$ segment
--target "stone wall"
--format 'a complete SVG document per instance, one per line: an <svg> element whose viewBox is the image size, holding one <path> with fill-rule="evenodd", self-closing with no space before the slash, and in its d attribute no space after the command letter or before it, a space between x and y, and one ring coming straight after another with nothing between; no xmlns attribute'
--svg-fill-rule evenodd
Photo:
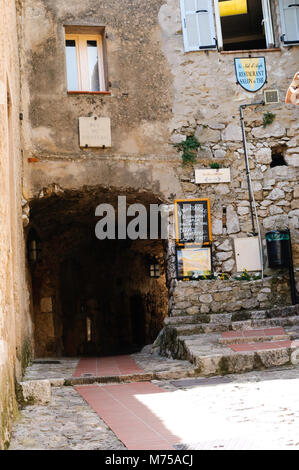
<svg viewBox="0 0 299 470"><path fill-rule="evenodd" d="M0 283L0 449L7 448L11 423L17 411L15 396L14 383L16 379L20 379L31 355L31 324L29 310L29 295L26 285L26 281L24 240L22 222L22 163L20 147L19 120L20 105L19 94L19 66L17 46L16 16L14 0L0 0L1 15L0 20L0 163Z"/></svg>
<svg viewBox="0 0 299 470"><path fill-rule="evenodd" d="M198 151L197 161L193 167L182 167L178 170L186 198L203 197L208 196L211 203L212 229L214 248L213 264L215 271L230 273L236 271L235 258L233 247L233 238L240 237L246 237L252 230L243 145L241 141L241 129L239 124L234 125L227 122L218 123L219 129L215 130L216 124L205 124L201 118L191 126L181 128L179 136L182 141L188 136L195 135L203 146ZM256 204L259 223L263 239L266 232L270 230L290 227L293 250L294 264L298 266L299 262L299 209L298 171L299 161L299 141L297 135L297 124L293 122L289 123L290 128L281 123L277 114L273 124L263 128L262 119L263 108L259 107L254 111L247 111L245 122L248 142L247 146L253 191ZM194 175L194 168L209 168L212 162L218 162L221 168L230 168L231 174L231 182L216 184L195 184ZM276 160L279 154L283 165L271 167ZM265 260L268 253L264 250Z"/></svg>
<svg viewBox="0 0 299 470"><path fill-rule="evenodd" d="M231 313L236 312L250 310L266 309L270 307L288 305L290 302L290 289L288 283L288 277L282 274L278 276L267 277L262 280L250 281L231 281L209 280L193 281L187 282L173 280L170 291L170 316L205 314Z"/></svg>
<svg viewBox="0 0 299 470"><path fill-rule="evenodd" d="M271 2L276 48L253 52L256 57L265 56L267 69L267 82L264 89L252 95L236 84L234 57L248 57L249 51L233 52L203 51L184 53L179 0L124 1L120 10L118 1L103 0L100 5L94 0L74 0L71 5L64 0L26 0L20 3L20 53L22 69L22 95L24 154L24 190L26 198L34 202L45 189L55 185L63 190L81 190L87 186L105 188L107 197L112 188L119 188L120 194L129 189L138 194L142 191L152 191L161 201L171 205L178 198L208 197L211 203L213 246L213 270L218 273L227 273L232 277L236 272L233 238L250 236L252 231L239 113L239 106L263 100L263 90L277 89L280 96L279 104L252 107L244 109L244 122L248 145L249 166L259 222L263 240L266 231L287 226L291 229L295 267L299 264L299 245L298 230L299 220L298 166L299 153L297 108L283 103L286 90L298 66L299 47L285 48L280 42L281 31L277 0ZM105 26L109 90L110 95L67 94L65 57L64 26L66 25ZM79 146L78 118L94 115L111 118L112 148L83 148ZM231 183L209 184L195 184L194 170L208 168L215 162L231 171ZM201 144L195 165L185 166L174 144L185 141L188 136L195 136ZM171 296L175 283L174 244L170 242L166 261ZM289 302L288 296L275 298L274 292L259 291L261 300L257 306L263 308L264 303ZM266 112L272 112L274 119L272 124L263 126ZM236 309L242 299L238 297L237 285L232 289ZM193 287L195 297L202 288L200 283ZM276 290L275 283L263 288ZM204 289L210 290L210 283L203 283ZM275 273L266 268L266 275L271 276ZM267 266L266 251L264 244L265 266ZM206 309L208 303L198 307Z"/></svg>

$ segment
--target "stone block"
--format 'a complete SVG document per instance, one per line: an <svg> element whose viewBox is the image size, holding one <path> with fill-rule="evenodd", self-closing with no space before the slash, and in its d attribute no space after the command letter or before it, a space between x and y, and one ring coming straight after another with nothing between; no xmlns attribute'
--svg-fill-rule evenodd
<svg viewBox="0 0 299 470"><path fill-rule="evenodd" d="M262 138L262 139L274 137L283 137L286 133L286 128L282 126L279 122L274 122L274 123L270 125L265 128L261 127L257 127L252 129L252 133L253 137L258 138Z"/></svg>
<svg viewBox="0 0 299 470"><path fill-rule="evenodd" d="M199 125L196 130L195 135L199 142L203 143L206 142L218 142L220 139L220 130L210 129L209 127L205 127L201 125Z"/></svg>
<svg viewBox="0 0 299 470"><path fill-rule="evenodd" d="M230 123L222 133L222 140L227 141L242 141L242 136L241 127L238 125Z"/></svg>
<svg viewBox="0 0 299 470"><path fill-rule="evenodd" d="M267 217L263 219L263 225L266 230L280 229L287 225L288 225L288 216L286 215L276 215L278 216L273 216Z"/></svg>
<svg viewBox="0 0 299 470"><path fill-rule="evenodd" d="M186 141L186 135L180 134L173 134L170 138L171 142L174 144L176 144Z"/></svg>
<svg viewBox="0 0 299 470"><path fill-rule="evenodd" d="M269 211L270 215L275 215L284 213L283 212L283 211L280 207L274 206L270 206Z"/></svg>
<svg viewBox="0 0 299 470"><path fill-rule="evenodd" d="M228 239L226 239L223 243L218 246L217 249L223 251L231 251L232 249L232 245L230 240Z"/></svg>
<svg viewBox="0 0 299 470"><path fill-rule="evenodd" d="M213 298L211 294L203 294L199 296L199 301L203 303L208 304L212 302L213 300Z"/></svg>
<svg viewBox="0 0 299 470"><path fill-rule="evenodd" d="M49 404L51 401L51 385L49 380L34 380L30 381L20 382L18 388L18 399L21 405L30 405L34 404L45 405Z"/></svg>
<svg viewBox="0 0 299 470"><path fill-rule="evenodd" d="M227 208L226 217L227 233L229 234L234 233L238 233L240 230L240 228L238 216L234 209L235 208L231 205L230 204Z"/></svg>
<svg viewBox="0 0 299 470"><path fill-rule="evenodd" d="M260 351L256 353L262 364L266 367L279 366L285 364L287 364L290 360L290 356L287 350L285 349L275 349L277 350L272 350Z"/></svg>
<svg viewBox="0 0 299 470"><path fill-rule="evenodd" d="M215 217L212 221L212 233L215 235L221 235L223 232L223 224L222 219L215 219Z"/></svg>
<svg viewBox="0 0 299 470"><path fill-rule="evenodd" d="M199 313L200 311L199 307L195 306L193 306L188 308L187 307L186 311L188 315L194 315Z"/></svg>
<svg viewBox="0 0 299 470"><path fill-rule="evenodd" d="M271 163L272 159L272 153L270 148L261 148L261 149L257 151L256 156L257 162L263 164L267 164Z"/></svg>
<svg viewBox="0 0 299 470"><path fill-rule="evenodd" d="M285 197L285 192L281 189L278 188L274 188L269 194L267 197L267 199L273 200L277 200L282 199Z"/></svg>
<svg viewBox="0 0 299 470"><path fill-rule="evenodd" d="M297 185L294 189L293 196L294 198L298 198L299 200L299 185Z"/></svg>
<svg viewBox="0 0 299 470"><path fill-rule="evenodd" d="M225 158L226 156L226 151L219 149L218 149L214 151L214 154L215 158L220 159Z"/></svg>
<svg viewBox="0 0 299 470"><path fill-rule="evenodd" d="M216 253L216 256L217 260L222 262L228 260L232 255L232 251L228 252L220 252Z"/></svg>
<svg viewBox="0 0 299 470"><path fill-rule="evenodd" d="M295 167L299 167L299 154L293 154L291 155L285 156L286 163L290 166Z"/></svg>
<svg viewBox="0 0 299 470"><path fill-rule="evenodd" d="M223 273L224 272L231 272L233 270L235 263L234 259L228 259L230 260L225 261L222 266Z"/></svg>

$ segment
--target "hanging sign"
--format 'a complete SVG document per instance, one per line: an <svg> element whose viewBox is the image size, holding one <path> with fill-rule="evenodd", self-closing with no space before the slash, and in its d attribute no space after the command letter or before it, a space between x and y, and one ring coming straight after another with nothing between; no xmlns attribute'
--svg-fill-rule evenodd
<svg viewBox="0 0 299 470"><path fill-rule="evenodd" d="M237 81L241 86L244 90L251 92L256 92L262 88L265 84L267 80L266 66L266 62L264 57L260 57L256 58L234 58L235 70Z"/></svg>
<svg viewBox="0 0 299 470"><path fill-rule="evenodd" d="M175 205L176 239L178 245L183 245L186 243L194 243L200 245L209 244L212 240L210 204L209 199L204 199L194 199L176 200Z"/></svg>

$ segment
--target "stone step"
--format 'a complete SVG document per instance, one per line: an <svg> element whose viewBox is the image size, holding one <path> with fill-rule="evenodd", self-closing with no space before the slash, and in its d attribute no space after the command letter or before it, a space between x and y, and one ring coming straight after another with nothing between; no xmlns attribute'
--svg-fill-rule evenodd
<svg viewBox="0 0 299 470"><path fill-rule="evenodd" d="M241 321L253 319L255 320L260 319L292 316L299 315L299 304L294 306L276 307L271 309L263 310L257 310L233 312L229 313L229 312L210 314L197 314L191 315L189 314L176 316L168 317L164 320L165 325L174 325L202 323L211 323L209 322L217 323Z"/></svg>
<svg viewBox="0 0 299 470"><path fill-rule="evenodd" d="M269 341L275 341L288 340L293 339L294 335L287 333L281 326L276 328L258 329L253 329L237 331L231 331L222 333L221 337L219 339L220 344L227 344L229 345L246 343L244 344Z"/></svg>
<svg viewBox="0 0 299 470"><path fill-rule="evenodd" d="M232 338L220 338L219 341L222 344L232 345L233 344L245 344L261 342L265 342L265 337L263 336L254 336L250 337L250 341L248 338L242 337L238 336L240 337ZM269 336L267 337L267 341L279 341L288 340L291 338L287 335L272 335L274 336Z"/></svg>
<svg viewBox="0 0 299 470"><path fill-rule="evenodd" d="M169 327L164 330L163 336L160 340L160 354L178 359L189 360L194 366L197 374L203 376L224 375L230 373L239 373L268 368L299 363L299 341L292 338L299 338L299 328L295 328L287 327L284 332L280 336L280 330L269 332L269 336L260 334L262 341L252 341L256 336L248 337L247 342L242 342L236 343L232 340L229 344L219 342L222 337L219 332L199 334L185 335L179 334L177 328ZM235 338L245 337L244 333L249 330L242 330L242 336L239 330L234 331L240 335ZM257 334L251 330L251 335Z"/></svg>
<svg viewBox="0 0 299 470"><path fill-rule="evenodd" d="M299 325L299 316L293 316L291 317L279 317L258 319L254 319L242 321L228 322L214 322L199 324L179 324L181 325L168 324L167 328L172 328L176 330L179 335L188 335L212 333L221 332L236 331L241 330L246 330L254 328L275 327L287 327L295 326Z"/></svg>

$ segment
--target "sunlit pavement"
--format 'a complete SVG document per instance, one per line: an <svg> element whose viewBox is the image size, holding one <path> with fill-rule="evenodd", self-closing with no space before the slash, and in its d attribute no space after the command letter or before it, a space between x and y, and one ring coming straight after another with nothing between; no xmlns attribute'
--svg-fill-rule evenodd
<svg viewBox="0 0 299 470"><path fill-rule="evenodd" d="M97 384L72 387L54 387L52 403L47 406L28 406L21 411L21 418L15 425L11 449L120 449L124 446L128 449L248 449L299 449L299 366L289 366L263 371L256 371L238 375L227 375L223 377L198 378L117 384Z"/></svg>
<svg viewBox="0 0 299 470"><path fill-rule="evenodd" d="M162 388L166 393L153 392L153 384L143 384L139 394L137 384L109 385L109 397L110 405L106 402L104 397L107 386L95 386L91 405L129 449L153 449L151 442L147 442L147 434L142 435L142 426L147 428L158 426L156 433L161 433L160 450L163 446L162 436L168 435L168 442L178 448L203 449L299 449L299 368L277 370L251 373L238 376L231 376L232 383L207 384L177 389L176 384L181 384L185 381L155 382L156 387ZM116 398L119 408L111 405L112 393ZM112 411L113 419L109 416L107 421L109 406ZM130 413L130 426L125 427ZM128 402L130 402L131 408L128 413ZM137 427L134 437L134 423ZM137 410L142 412L139 416ZM121 410L125 411L122 415Z"/></svg>

